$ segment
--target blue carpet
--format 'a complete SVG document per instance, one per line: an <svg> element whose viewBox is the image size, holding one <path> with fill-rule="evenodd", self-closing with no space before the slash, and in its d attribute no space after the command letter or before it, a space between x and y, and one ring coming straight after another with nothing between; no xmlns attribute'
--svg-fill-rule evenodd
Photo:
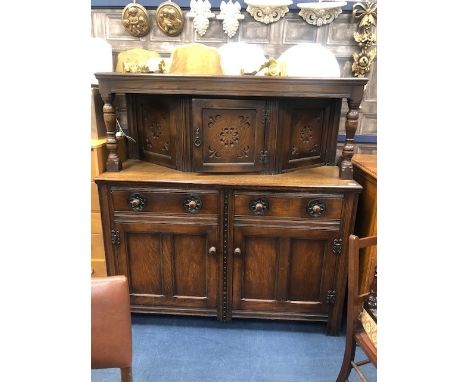
<svg viewBox="0 0 468 382"><path fill-rule="evenodd" d="M220 322L213 318L203 318L148 315L132 315L133 339L133 382L320 382L334 382L341 366L345 339L344 335L334 337L325 335L325 324L317 323L235 319L229 323ZM120 382L120 371L116 369L92 370L92 382ZM363 369L370 382L376 381L376 369L371 365L365 365ZM360 381L353 371L349 382ZM364 359L358 348L358 360Z"/></svg>

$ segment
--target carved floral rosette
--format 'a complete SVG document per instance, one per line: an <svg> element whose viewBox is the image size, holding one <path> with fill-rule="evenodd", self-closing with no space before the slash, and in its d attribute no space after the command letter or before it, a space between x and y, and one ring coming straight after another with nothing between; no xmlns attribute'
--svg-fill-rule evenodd
<svg viewBox="0 0 468 382"><path fill-rule="evenodd" d="M250 4L246 2L248 5L246 11L257 21L261 22L265 24L269 24L277 21L281 18L285 16L289 11L288 5L292 3L292 1L286 4L270 5L264 5Z"/></svg>
<svg viewBox="0 0 468 382"><path fill-rule="evenodd" d="M209 26L209 19L215 17L215 14L211 12L211 3L207 0L191 0L190 5L190 12L186 14L188 17L193 18L193 22L195 31L201 36L205 35L206 32Z"/></svg>
<svg viewBox="0 0 468 382"><path fill-rule="evenodd" d="M324 9L312 9L302 8L299 14L307 23L315 26L319 27L323 25L329 24L334 21L337 16L343 12L340 6L336 8Z"/></svg>
<svg viewBox="0 0 468 382"><path fill-rule="evenodd" d="M226 3L225 1L221 1L220 8L220 14L216 16L216 18L223 21L223 29L226 34L231 38L236 34L239 26L239 20L244 19L245 16L241 14L241 4L237 1L234 3L230 0Z"/></svg>

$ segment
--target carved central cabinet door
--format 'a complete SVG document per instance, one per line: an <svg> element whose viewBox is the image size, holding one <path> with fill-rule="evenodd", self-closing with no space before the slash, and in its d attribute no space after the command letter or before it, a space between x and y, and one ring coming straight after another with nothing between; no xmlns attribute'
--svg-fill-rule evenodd
<svg viewBox="0 0 468 382"><path fill-rule="evenodd" d="M125 274L128 278L132 311L148 311L165 312L168 308L173 312L178 309L183 312L217 316L218 270L218 259L219 251L217 245L218 232L216 224L194 224L170 223L166 224L154 223L120 223L115 226L119 233L119 242L116 249L117 255L117 262L116 266L117 274Z"/></svg>
<svg viewBox="0 0 468 382"><path fill-rule="evenodd" d="M270 227L253 223L243 224L234 228L233 310L233 316L261 316L261 312L268 312L268 317L276 313L278 318L326 318L331 310L328 295L333 288L336 263L336 257L332 252L332 238L334 234L303 228L285 228Z"/></svg>
<svg viewBox="0 0 468 382"><path fill-rule="evenodd" d="M259 171L263 169L264 163L262 157L264 150L264 136L266 105L265 101L252 100L214 99L193 99L192 108L193 163L194 171L217 172Z"/></svg>

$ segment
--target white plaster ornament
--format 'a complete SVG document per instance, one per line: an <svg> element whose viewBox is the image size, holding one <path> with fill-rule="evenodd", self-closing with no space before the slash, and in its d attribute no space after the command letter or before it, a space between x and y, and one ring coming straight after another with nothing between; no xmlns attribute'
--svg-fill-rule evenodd
<svg viewBox="0 0 468 382"><path fill-rule="evenodd" d="M226 34L231 38L235 35L238 29L239 25L239 20L244 19L245 16L241 14L241 4L237 1L234 3L230 0L226 3L225 1L221 1L220 8L220 13L215 17L219 20L223 20L223 29Z"/></svg>
<svg viewBox="0 0 468 382"><path fill-rule="evenodd" d="M290 5L294 2L291 0L243 0L248 5L246 11L257 21L261 22L265 24L269 24L277 21L290 11L289 10L288 5Z"/></svg>
<svg viewBox="0 0 468 382"><path fill-rule="evenodd" d="M201 36L205 34L208 28L209 24L209 19L215 17L215 14L211 12L211 3L207 0L191 0L190 5L190 12L186 14L188 17L193 18L193 22L195 31Z"/></svg>
<svg viewBox="0 0 468 382"><path fill-rule="evenodd" d="M302 3L298 3L297 5L301 10L298 14L309 24L319 27L323 25L329 24L334 21L337 16L342 13L342 8L348 3L339 1L333 2L320 2Z"/></svg>

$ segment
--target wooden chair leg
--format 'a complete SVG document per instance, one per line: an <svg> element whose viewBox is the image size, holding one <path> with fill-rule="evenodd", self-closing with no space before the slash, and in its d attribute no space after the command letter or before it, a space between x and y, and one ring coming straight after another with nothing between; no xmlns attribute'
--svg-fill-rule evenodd
<svg viewBox="0 0 468 382"><path fill-rule="evenodd" d="M351 361L353 361L355 356L356 347L356 343L354 338L347 339L346 344L345 351L341 368L338 376L336 382L346 382L350 374L352 368Z"/></svg>
<svg viewBox="0 0 468 382"><path fill-rule="evenodd" d="M132 371L131 367L127 368L121 368L121 382L132 382Z"/></svg>

